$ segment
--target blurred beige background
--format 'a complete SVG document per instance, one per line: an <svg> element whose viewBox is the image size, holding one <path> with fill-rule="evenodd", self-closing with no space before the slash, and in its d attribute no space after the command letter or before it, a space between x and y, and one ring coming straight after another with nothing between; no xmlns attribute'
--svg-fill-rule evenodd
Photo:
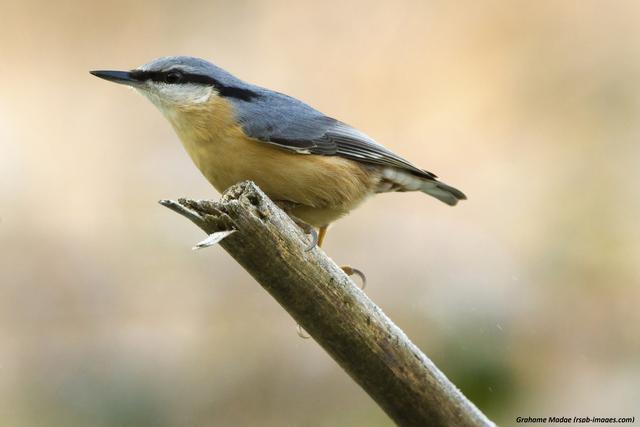
<svg viewBox="0 0 640 427"><path fill-rule="evenodd" d="M368 2L216 1L60 2L0 0L0 403L0 426L387 426L392 423L313 341L299 339L289 316L219 247L195 253L189 247L203 237L192 224L156 204L157 199L183 196L202 198L218 197L192 165L166 120L140 95L88 75L90 69L130 69L160 55L183 54L205 57L247 81L285 92L355 126L469 194L469 200L453 209L420 194L380 195L332 228L325 249L337 262L355 265L369 274L368 293L478 406L500 424L513 424L515 416L640 416L640 226L640 97L640 3L633 1L446 1Z"/></svg>

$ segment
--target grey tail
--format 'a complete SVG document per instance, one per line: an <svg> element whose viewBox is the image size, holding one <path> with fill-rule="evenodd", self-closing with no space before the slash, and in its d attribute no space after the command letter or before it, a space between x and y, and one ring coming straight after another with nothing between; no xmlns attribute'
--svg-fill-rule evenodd
<svg viewBox="0 0 640 427"><path fill-rule="evenodd" d="M424 193L430 195L451 206L455 206L459 200L465 200L467 199L466 195L459 190L442 182L439 181L435 180L424 180L420 190Z"/></svg>

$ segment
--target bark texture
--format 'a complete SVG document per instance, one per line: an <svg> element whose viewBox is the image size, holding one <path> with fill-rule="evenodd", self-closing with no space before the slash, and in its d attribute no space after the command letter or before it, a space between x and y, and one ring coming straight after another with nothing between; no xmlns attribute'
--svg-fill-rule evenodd
<svg viewBox="0 0 640 427"><path fill-rule="evenodd" d="M233 186L224 193L220 201L164 200L160 203L188 218L209 235L234 230L231 234L223 236L219 243L329 354L376 402L400 426L489 426L493 425L408 338L344 273L319 247L305 252L310 238L252 182L244 182Z"/></svg>

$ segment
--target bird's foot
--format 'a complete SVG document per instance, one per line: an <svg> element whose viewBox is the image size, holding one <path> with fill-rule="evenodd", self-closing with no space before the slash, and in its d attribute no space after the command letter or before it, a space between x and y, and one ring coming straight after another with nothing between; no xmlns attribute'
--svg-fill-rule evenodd
<svg viewBox="0 0 640 427"><path fill-rule="evenodd" d="M297 335L301 338L303 339L307 339L311 338L302 327L298 324L296 326Z"/></svg>
<svg viewBox="0 0 640 427"><path fill-rule="evenodd" d="M315 247L317 246L319 237L318 238L318 233L314 227L292 216L291 217L295 223L302 229L305 234L310 235L311 241L307 244L309 245L305 248L305 252L311 251Z"/></svg>
<svg viewBox="0 0 640 427"><path fill-rule="evenodd" d="M354 275L359 277L361 281L361 284L360 289L363 290L365 289L367 282L367 280L365 274L360 270L347 265L345 265L340 267L345 273L348 276L354 276Z"/></svg>

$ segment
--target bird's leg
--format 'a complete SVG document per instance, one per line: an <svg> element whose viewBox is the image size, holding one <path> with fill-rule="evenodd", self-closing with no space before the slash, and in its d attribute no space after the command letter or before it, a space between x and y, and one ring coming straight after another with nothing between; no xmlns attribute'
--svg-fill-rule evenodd
<svg viewBox="0 0 640 427"><path fill-rule="evenodd" d="M310 225L291 214L291 210L298 204L288 201L274 201L306 234L311 234L312 240L309 247L306 248L306 252L312 249L316 246L321 247L328 231L328 225L320 227L318 232ZM362 281L361 289L366 288L366 275L360 270L347 265L339 267L349 276L357 275ZM300 338L305 339L311 338L301 326L299 323L296 327L297 334Z"/></svg>
<svg viewBox="0 0 640 427"><path fill-rule="evenodd" d="M360 278L362 283L360 287L363 291L365 289L367 280L365 274L360 270L347 265L339 267L349 276L357 275ZM323 243L327 233L328 225L320 227L319 232L318 241L317 243L320 248Z"/></svg>
<svg viewBox="0 0 640 427"><path fill-rule="evenodd" d="M328 229L328 225L326 225L319 228L319 233L317 245L320 247L321 247L324 241Z"/></svg>
<svg viewBox="0 0 640 427"><path fill-rule="evenodd" d="M310 251L318 244L319 240L318 232L312 226L296 217L291 212L298 204L294 202L283 200L275 200L274 203L282 209L305 233L311 235L311 241L309 245L304 251ZM299 324L296 325L297 335L303 339L309 339L310 337Z"/></svg>
<svg viewBox="0 0 640 427"><path fill-rule="evenodd" d="M304 251L309 251L313 249L318 243L319 239L318 233L314 227L298 218L291 213L291 211L300 204L294 202L283 200L277 200L273 203L275 203L302 229L304 233L311 236L311 241Z"/></svg>

